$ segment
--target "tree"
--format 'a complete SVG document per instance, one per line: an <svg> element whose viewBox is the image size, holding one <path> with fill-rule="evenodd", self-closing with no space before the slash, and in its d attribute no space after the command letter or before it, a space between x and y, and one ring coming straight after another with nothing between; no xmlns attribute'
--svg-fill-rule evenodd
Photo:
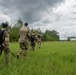
<svg viewBox="0 0 76 75"><path fill-rule="evenodd" d="M69 37L68 36L67 41L70 41L72 39Z"/></svg>
<svg viewBox="0 0 76 75"><path fill-rule="evenodd" d="M14 25L19 28L22 27L23 23L24 22L20 19L16 22L18 23Z"/></svg>
<svg viewBox="0 0 76 75"><path fill-rule="evenodd" d="M23 22L20 18L15 25L11 28L10 29L10 41L14 42L12 41L18 41L19 38L18 37L19 29L22 27L23 23Z"/></svg>
<svg viewBox="0 0 76 75"><path fill-rule="evenodd" d="M46 30L44 34L43 32L43 37L45 41L59 41L60 40L59 35L59 33L55 30L49 31L51 30Z"/></svg>

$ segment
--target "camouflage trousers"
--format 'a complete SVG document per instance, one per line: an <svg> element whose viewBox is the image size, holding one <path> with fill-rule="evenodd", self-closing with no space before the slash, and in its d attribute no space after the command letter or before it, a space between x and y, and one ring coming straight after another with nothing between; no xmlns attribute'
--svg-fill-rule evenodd
<svg viewBox="0 0 76 75"><path fill-rule="evenodd" d="M41 47L41 43L42 43L41 39L38 39L37 41L39 49Z"/></svg>
<svg viewBox="0 0 76 75"><path fill-rule="evenodd" d="M24 40L24 42L20 42L19 45L20 43L20 49L17 55L21 56L20 55L24 49L25 52L24 53L24 56L27 56L27 51L29 47L29 43L28 40Z"/></svg>
<svg viewBox="0 0 76 75"><path fill-rule="evenodd" d="M3 46L5 45L0 45L0 54L1 56L4 50L4 54L5 64L8 64L9 52L10 51Z"/></svg>
<svg viewBox="0 0 76 75"><path fill-rule="evenodd" d="M4 50L4 51L5 63L8 64L9 52L8 50Z"/></svg>
<svg viewBox="0 0 76 75"><path fill-rule="evenodd" d="M34 50L36 43L34 42L30 42L30 46L33 51L34 51Z"/></svg>

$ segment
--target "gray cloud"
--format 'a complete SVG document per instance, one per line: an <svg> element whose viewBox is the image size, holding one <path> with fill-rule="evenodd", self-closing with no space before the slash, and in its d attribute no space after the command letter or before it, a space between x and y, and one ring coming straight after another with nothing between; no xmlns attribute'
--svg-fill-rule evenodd
<svg viewBox="0 0 76 75"><path fill-rule="evenodd" d="M48 8L50 8L52 12L52 7L46 2L44 1L46 0L0 0L0 10L3 14L8 15L9 15L12 21L13 22L18 19L20 18L24 21L26 21L30 23L33 23L37 21L41 20L41 19L43 15L43 13L48 11ZM59 4L57 3L61 3L61 0L48 0L48 2L56 6Z"/></svg>
<svg viewBox="0 0 76 75"><path fill-rule="evenodd" d="M75 23L71 20L73 19L69 19L68 16L72 18L73 18L76 16L71 14L73 11L71 13L72 8L73 10L73 5L69 4L71 3L66 2L67 1L69 1L67 0L65 1L65 0L46 0L50 3L49 4L44 0L0 0L0 14L4 14L9 20L9 22L11 18L12 24L16 23L19 18L20 18L24 21L22 22L28 22L30 26L30 28L36 28L40 27L41 29L41 30L45 31L46 29L53 30L55 29L56 30L60 33L60 35L62 38L73 35L76 35L75 30L76 24L73 24ZM57 8L61 7L60 8L60 10L64 13L62 13L56 9L52 6L51 5L51 4L55 6ZM68 9L65 5L66 4L69 8L70 6L70 9ZM70 0L70 2L74 1L73 2L76 0ZM64 2L66 3L63 4L63 1Z"/></svg>

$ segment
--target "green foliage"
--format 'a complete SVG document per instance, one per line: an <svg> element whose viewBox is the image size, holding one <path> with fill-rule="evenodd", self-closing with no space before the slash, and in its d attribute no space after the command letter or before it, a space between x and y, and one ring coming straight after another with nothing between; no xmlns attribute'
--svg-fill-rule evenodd
<svg viewBox="0 0 76 75"><path fill-rule="evenodd" d="M59 36L57 31L55 30L49 31L51 30L46 30L44 34L43 32L43 35L44 41L59 41Z"/></svg>
<svg viewBox="0 0 76 75"><path fill-rule="evenodd" d="M18 39L19 28L14 26L14 28L13 26L10 30L10 40L11 42L18 41L19 37Z"/></svg>
<svg viewBox="0 0 76 75"><path fill-rule="evenodd" d="M49 31L51 30L46 30L43 34L40 28L36 29L31 29L30 35L32 31L33 32L34 31L36 35L37 36L39 32L42 33L43 37L43 40L46 41L59 41L59 33L55 30ZM14 26L9 25L10 38L10 42L18 41L19 37L18 38L19 30L22 26L23 24L23 22L20 18ZM7 21L5 22L9 24L9 22ZM0 28L1 30L1 26L0 24Z"/></svg>
<svg viewBox="0 0 76 75"><path fill-rule="evenodd" d="M10 40L11 42L18 41L19 37L18 38L19 30L22 26L23 24L23 23L21 19L20 19L16 22L18 23L13 26L14 27L9 27L10 35Z"/></svg>
<svg viewBox="0 0 76 75"><path fill-rule="evenodd" d="M23 23L24 22L20 19L16 22L18 23L14 25L19 28L22 27Z"/></svg>
<svg viewBox="0 0 76 75"><path fill-rule="evenodd" d="M36 29L32 29L31 31L34 31L36 34L37 36L39 32L41 32L43 36L43 40L46 41L59 41L60 40L59 35L59 33L55 30L49 31L51 30L46 30L43 34L40 28Z"/></svg>
<svg viewBox="0 0 76 75"><path fill-rule="evenodd" d="M45 33L43 33L40 31L42 33L44 41L59 41L59 37L58 32L54 30L50 31L51 30L46 30ZM14 27L10 28L10 41L18 41L18 35L20 27L16 26L12 26ZM37 36L39 32L38 28L37 30L35 29L33 30L32 28L31 32L33 32L34 31L36 35ZM31 33L30 32L30 34L31 34Z"/></svg>

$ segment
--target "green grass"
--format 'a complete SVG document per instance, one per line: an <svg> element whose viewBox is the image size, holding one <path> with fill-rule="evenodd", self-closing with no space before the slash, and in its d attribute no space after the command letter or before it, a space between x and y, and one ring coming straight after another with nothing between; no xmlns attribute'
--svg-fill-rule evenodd
<svg viewBox="0 0 76 75"><path fill-rule="evenodd" d="M35 51L32 51L28 50L28 55L26 59L23 55L23 54L21 55L19 60L14 58L10 53L9 56L10 54L9 59L9 65L7 66L5 65L4 58L4 52L0 58L0 75L76 75L76 42L45 42L39 50L36 45ZM10 48L12 52L16 55L19 49L19 47L18 43L10 43Z"/></svg>

